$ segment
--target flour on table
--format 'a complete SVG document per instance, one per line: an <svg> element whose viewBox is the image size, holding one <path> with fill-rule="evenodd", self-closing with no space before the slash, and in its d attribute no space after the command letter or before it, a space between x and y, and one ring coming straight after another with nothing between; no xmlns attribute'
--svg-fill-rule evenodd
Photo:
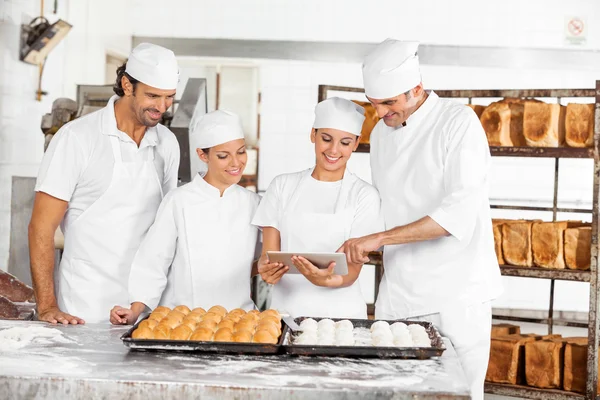
<svg viewBox="0 0 600 400"><path fill-rule="evenodd" d="M0 352L14 351L30 345L44 345L58 343L73 343L72 341L64 337L62 332L58 329L41 327L39 326L31 326L27 327L16 327L5 329L0 331Z"/></svg>

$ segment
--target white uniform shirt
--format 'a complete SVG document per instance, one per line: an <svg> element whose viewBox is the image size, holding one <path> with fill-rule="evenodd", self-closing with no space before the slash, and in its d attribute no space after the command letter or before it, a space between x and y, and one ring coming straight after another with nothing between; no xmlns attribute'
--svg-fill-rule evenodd
<svg viewBox="0 0 600 400"><path fill-rule="evenodd" d="M206 182L199 174L193 181L170 192L164 199L158 211L156 219L141 245L134 259L130 274L129 286L130 302L142 302L153 310L158 304L172 307L183 304L191 308L202 307L206 309L218 304L228 309L239 308L252 309L253 305L250 297L251 271L257 243L258 229L250 223L260 199L258 195L238 185L228 187L221 198L219 190Z"/></svg>
<svg viewBox="0 0 600 400"><path fill-rule="evenodd" d="M35 190L69 202L62 225L64 234L73 222L107 190L111 182L114 159L109 137L116 136L120 139L121 151L124 162L147 159L147 152L155 150L154 163L164 195L177 186L180 151L178 142L174 134L164 126L159 124L152 128L148 128L139 146L125 133L117 130L101 130L102 109L68 123L59 130L51 141L41 163ZM119 98L114 95L109 104ZM110 111L114 121L114 106Z"/></svg>
<svg viewBox="0 0 600 400"><path fill-rule="evenodd" d="M494 248L488 193L488 175L491 159L485 133L474 112L462 104L439 97L432 91L420 108L407 119L406 125L397 129L386 126L382 119L371 133L371 162L373 182L381 197L386 229L408 224L428 215L449 232L450 236L424 242L384 246L384 274L376 305L378 311L398 317L412 317L441 311L461 304L468 305L493 299L501 293L501 279Z"/></svg>

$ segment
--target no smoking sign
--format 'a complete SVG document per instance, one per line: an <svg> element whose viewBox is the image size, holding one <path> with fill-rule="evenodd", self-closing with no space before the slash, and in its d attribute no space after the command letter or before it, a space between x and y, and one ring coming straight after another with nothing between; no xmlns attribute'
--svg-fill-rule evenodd
<svg viewBox="0 0 600 400"><path fill-rule="evenodd" d="M570 44L585 44L587 37L587 30L588 30L586 21L582 18L578 17L565 17L565 41Z"/></svg>

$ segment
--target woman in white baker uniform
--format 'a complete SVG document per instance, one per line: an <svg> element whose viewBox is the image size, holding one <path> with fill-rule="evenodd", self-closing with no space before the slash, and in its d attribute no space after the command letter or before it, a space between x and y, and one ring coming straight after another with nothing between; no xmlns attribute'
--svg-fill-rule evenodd
<svg viewBox="0 0 600 400"><path fill-rule="evenodd" d="M243 173L247 160L244 137L240 119L237 115L223 110L218 110L205 115L191 128L190 141L201 160L207 164L207 171L204 176L196 175L192 182L176 189L167 195L161 205L155 221L135 257L129 279L130 308L116 306L111 310L110 319L113 324L133 324L143 311L161 305L172 307L182 304L192 308L199 307L208 308L218 303L228 309L241 308L249 310L254 306L250 296L252 264L256 248L258 229L250 223L259 202L258 195L238 185Z"/></svg>
<svg viewBox="0 0 600 400"><path fill-rule="evenodd" d="M313 316L347 318L367 318L366 305L357 279L363 263L349 264L349 274L342 276L333 274L332 268L320 270L302 257L294 257L294 264L302 274L286 274L290 267L268 262L266 251L303 252L335 252L346 239L375 232L383 227L380 210L380 200L376 189L347 170L346 165L353 151L357 148L364 119L364 109L351 101L339 98L330 98L319 103L315 109L315 120L310 137L315 146L316 166L305 171L280 175L274 179L264 196L252 222L263 229L263 247L258 269L264 281L273 285L271 307L289 312L293 316Z"/></svg>
<svg viewBox="0 0 600 400"><path fill-rule="evenodd" d="M475 113L469 108L452 100L440 98L432 91L425 91L422 84L417 52L419 43L388 39L376 47L367 57L363 65L365 92L381 118L371 134L371 162L373 182L380 192L386 230L375 234L349 240L343 247L349 259L360 263L366 252L384 246L384 274L376 304L376 318L416 318L431 321L451 340L459 357L474 399L482 399L490 346L491 316L491 301L501 293L501 277L495 253L488 195L488 178L491 162L489 148L484 131Z"/></svg>

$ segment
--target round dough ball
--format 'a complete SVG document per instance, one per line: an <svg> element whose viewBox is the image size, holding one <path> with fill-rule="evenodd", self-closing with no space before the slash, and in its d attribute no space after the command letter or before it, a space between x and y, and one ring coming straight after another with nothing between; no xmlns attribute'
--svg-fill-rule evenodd
<svg viewBox="0 0 600 400"><path fill-rule="evenodd" d="M152 330L158 325L158 321L148 319L141 321L137 328L146 327L149 329Z"/></svg>
<svg viewBox="0 0 600 400"><path fill-rule="evenodd" d="M409 332L406 324L405 324L401 322L394 322L390 327L391 330L394 335L401 334L404 332L408 333Z"/></svg>
<svg viewBox="0 0 600 400"><path fill-rule="evenodd" d="M246 331L242 330L244 331L239 331L235 333L234 333L232 338L233 342L243 343L247 343L252 342L252 335L250 332Z"/></svg>
<svg viewBox="0 0 600 400"><path fill-rule="evenodd" d="M252 333L256 330L255 329L256 324L252 321L240 321L239 323L235 324L234 328L234 332L245 331Z"/></svg>
<svg viewBox="0 0 600 400"><path fill-rule="evenodd" d="M302 328L303 331L312 331L316 332L318 328L318 324L317 324L316 320L315 320L311 318L308 318L304 320L298 325Z"/></svg>
<svg viewBox="0 0 600 400"><path fill-rule="evenodd" d="M217 342L231 342L232 340L233 333L231 329L227 328L223 328L219 329L215 332L213 340Z"/></svg>
<svg viewBox="0 0 600 400"><path fill-rule="evenodd" d="M197 323L201 321L203 319L202 315L195 313L191 312L183 319L185 320L189 320L193 321Z"/></svg>
<svg viewBox="0 0 600 400"><path fill-rule="evenodd" d="M154 337L153 331L147 326L143 326L140 324L137 329L134 330L132 334L132 338L135 339L153 339Z"/></svg>
<svg viewBox="0 0 600 400"><path fill-rule="evenodd" d="M194 331L198 323L196 321L189 319L184 319L181 323L180 327L181 326L185 326L189 327L192 331Z"/></svg>
<svg viewBox="0 0 600 400"><path fill-rule="evenodd" d="M317 324L319 330L323 330L328 329L334 330L335 328L335 323L333 320L326 318L325 319L321 319Z"/></svg>
<svg viewBox="0 0 600 400"><path fill-rule="evenodd" d="M191 328L185 325L180 325L172 330L170 334L170 339L173 340L188 340L188 339L191 335L193 331Z"/></svg>
<svg viewBox="0 0 600 400"><path fill-rule="evenodd" d="M277 319L281 319L281 315L280 314L277 310L273 309L268 309L260 313L260 318L263 318L267 316L271 316L277 318Z"/></svg>
<svg viewBox="0 0 600 400"><path fill-rule="evenodd" d="M353 346L355 343L354 335L352 330L339 330L336 332L335 339L335 345L340 346Z"/></svg>
<svg viewBox="0 0 600 400"><path fill-rule="evenodd" d="M389 323L385 321L377 321L373 323L370 328L371 332L372 332L377 329L389 329Z"/></svg>
<svg viewBox="0 0 600 400"><path fill-rule="evenodd" d="M225 328L227 328L233 331L233 330L235 323L231 320L225 319L221 321L217 326L218 329Z"/></svg>
<svg viewBox="0 0 600 400"><path fill-rule="evenodd" d="M407 333L405 334L394 335L394 337L393 341L395 346L398 347L411 347L413 346L413 342L411 337L410 336L407 331Z"/></svg>
<svg viewBox="0 0 600 400"><path fill-rule="evenodd" d="M203 315L206 314L206 310L201 307L197 307L192 310L191 313Z"/></svg>
<svg viewBox="0 0 600 400"><path fill-rule="evenodd" d="M377 336L377 337L372 338L372 344L373 346L384 347L393 347L394 345L393 339L391 338L381 336Z"/></svg>
<svg viewBox="0 0 600 400"><path fill-rule="evenodd" d="M272 336L268 331L262 330L256 332L253 337L253 342L257 343L261 343L276 344L277 342L277 338Z"/></svg>
<svg viewBox="0 0 600 400"><path fill-rule="evenodd" d="M317 335L313 332L304 332L298 336L294 341L294 344L307 345L315 345L318 343L318 339Z"/></svg>
<svg viewBox="0 0 600 400"><path fill-rule="evenodd" d="M169 307L163 306L157 306L153 311L153 312L165 314L167 314L172 311L171 310Z"/></svg>
<svg viewBox="0 0 600 400"><path fill-rule="evenodd" d="M418 338L417 340L413 339L412 343L413 347L431 347L431 342L429 338Z"/></svg>
<svg viewBox="0 0 600 400"><path fill-rule="evenodd" d="M184 305L179 305L174 308L173 311L177 311L182 313L185 315L189 314L191 312L190 308Z"/></svg>
<svg viewBox="0 0 600 400"><path fill-rule="evenodd" d="M180 322L185 318L185 314L175 310L173 310L166 316L169 318L174 320L178 320Z"/></svg>
<svg viewBox="0 0 600 400"><path fill-rule="evenodd" d="M336 325L336 330L341 331L339 330L344 330L352 332L354 328L354 327L351 321L347 320L340 320L342 321L337 321L335 325Z"/></svg>
<svg viewBox="0 0 600 400"><path fill-rule="evenodd" d="M268 331L273 337L277 338L279 337L281 333L279 329L273 324L270 322L266 322L268 323L263 323L259 324L256 328L256 331Z"/></svg>
<svg viewBox="0 0 600 400"><path fill-rule="evenodd" d="M388 330L384 329L379 329L377 330L376 330L371 333L371 337L373 341L376 339L384 340L386 341L393 342L393 335L389 329Z"/></svg>
<svg viewBox="0 0 600 400"><path fill-rule="evenodd" d="M210 329L214 331L216 328L218 324L216 321L210 319L208 320L203 320L197 325L197 329L200 328L205 328Z"/></svg>
<svg viewBox="0 0 600 400"><path fill-rule="evenodd" d="M154 340L155 339L160 339L158 340L165 339L169 339L169 338L171 330L172 329L167 326L159 324L153 331Z"/></svg>
<svg viewBox="0 0 600 400"><path fill-rule="evenodd" d="M320 345L322 345L331 346L335 344L335 338L332 336L319 336L317 344Z"/></svg>
<svg viewBox="0 0 600 400"><path fill-rule="evenodd" d="M211 312L206 312L208 313L204 314L202 319L203 321L208 320L212 320L216 322L218 324L222 319L223 318L219 315Z"/></svg>
<svg viewBox="0 0 600 400"><path fill-rule="evenodd" d="M222 317L227 314L227 310L223 307L219 305L215 305L208 310L207 309L208 313L212 313L211 312L220 316L221 317Z"/></svg>
<svg viewBox="0 0 600 400"><path fill-rule="evenodd" d="M425 329L422 325L416 324L409 324L407 328L411 334L411 335L415 334L424 333L426 334L426 330Z"/></svg>
<svg viewBox="0 0 600 400"><path fill-rule="evenodd" d="M190 340L199 341L211 341L213 336L213 330L211 329L200 327L195 330L192 334L190 338Z"/></svg>

